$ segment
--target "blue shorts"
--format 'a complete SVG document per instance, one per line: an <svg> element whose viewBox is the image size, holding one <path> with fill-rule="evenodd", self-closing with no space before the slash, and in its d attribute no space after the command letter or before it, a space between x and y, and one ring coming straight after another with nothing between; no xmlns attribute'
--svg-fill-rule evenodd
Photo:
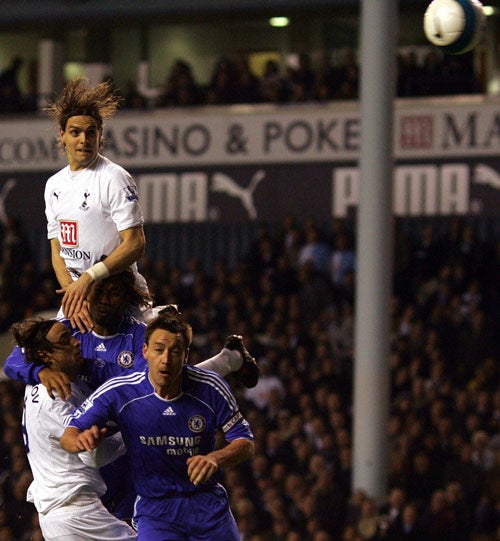
<svg viewBox="0 0 500 541"><path fill-rule="evenodd" d="M190 495L165 498L161 500L138 498L134 522L137 526L138 536L138 541L208 541L212 540L223 541L240 541L240 537L236 523L229 507L229 501L225 489L220 485L216 485L211 490Z"/></svg>

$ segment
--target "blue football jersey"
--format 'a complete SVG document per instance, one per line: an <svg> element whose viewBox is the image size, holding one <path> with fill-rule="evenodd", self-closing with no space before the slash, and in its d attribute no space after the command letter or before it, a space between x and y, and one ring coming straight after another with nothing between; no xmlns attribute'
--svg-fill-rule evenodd
<svg viewBox="0 0 500 541"><path fill-rule="evenodd" d="M117 364L123 368L142 372L146 367L146 362L142 354L146 325L130 316L125 316L117 333L111 336L100 336L92 332L83 333L71 327L69 320L59 320L72 331L72 335L80 341L82 356L87 359L99 359L105 362ZM33 385L40 383L38 375L43 366L36 366L31 363L26 363L21 347L16 346L5 362L4 369L6 375L12 379Z"/></svg>
<svg viewBox="0 0 500 541"><path fill-rule="evenodd" d="M130 316L125 316L116 334L111 336L100 336L93 332L82 333L77 329L72 329L73 336L79 340L81 344L81 350L83 358L94 358L101 359L107 362L115 363L124 368L139 371L145 370L146 362L142 355L142 347L144 343L146 324Z"/></svg>
<svg viewBox="0 0 500 541"><path fill-rule="evenodd" d="M163 399L156 394L146 371L113 378L102 385L80 407L70 425L84 430L94 425L103 427L109 419L117 424L121 432L132 465L136 494L146 498L161 498L171 495L198 492L218 483L214 476L205 484L197 487L188 480L186 461L188 457L199 454L207 454L214 450L217 431L221 429L227 442L241 438L254 439L247 421L243 418L236 401L227 383L215 373L185 365L183 369L181 394L173 400Z"/></svg>

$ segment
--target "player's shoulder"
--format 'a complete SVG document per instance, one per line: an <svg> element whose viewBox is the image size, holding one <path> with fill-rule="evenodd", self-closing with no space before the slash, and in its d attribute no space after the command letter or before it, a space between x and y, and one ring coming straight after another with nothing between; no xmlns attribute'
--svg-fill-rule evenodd
<svg viewBox="0 0 500 541"><path fill-rule="evenodd" d="M184 365L184 375L187 381L187 387L200 391L203 390L208 393L216 393L226 395L231 393L229 386L225 380L215 372L207 370L191 365Z"/></svg>
<svg viewBox="0 0 500 541"><path fill-rule="evenodd" d="M145 371L127 371L126 373L112 377L100 386L93 394L93 396L98 396L104 394L111 393L118 394L129 393L135 390L134 392L141 392L143 386L147 381L147 375Z"/></svg>
<svg viewBox="0 0 500 541"><path fill-rule="evenodd" d="M146 323L142 321L131 315L127 314L124 318L121 327L121 332L131 332L135 334L136 332L140 332L144 333L146 329Z"/></svg>
<svg viewBox="0 0 500 541"><path fill-rule="evenodd" d="M66 166L54 173L47 179L46 183L46 187L50 187L57 184L67 177L67 170L69 169L69 165L66 165Z"/></svg>
<svg viewBox="0 0 500 541"><path fill-rule="evenodd" d="M112 179L116 177L120 177L125 176L128 178L130 177L130 173L123 167L105 156L99 154L96 164L96 171L101 172L105 172L108 178Z"/></svg>
<svg viewBox="0 0 500 541"><path fill-rule="evenodd" d="M35 385L26 385L25 390L25 399L26 407L32 410L37 410L41 415L44 412L59 412L64 402L54 390L54 398L50 397L46 388L43 384L39 383Z"/></svg>

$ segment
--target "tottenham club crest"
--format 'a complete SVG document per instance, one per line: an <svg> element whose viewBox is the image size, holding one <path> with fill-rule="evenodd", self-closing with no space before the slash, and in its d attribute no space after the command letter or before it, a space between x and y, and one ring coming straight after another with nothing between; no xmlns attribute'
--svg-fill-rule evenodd
<svg viewBox="0 0 500 541"><path fill-rule="evenodd" d="M195 415L188 420L188 425L189 429L193 432L198 433L202 432L205 428L206 426L206 422L205 418L199 415Z"/></svg>
<svg viewBox="0 0 500 541"><path fill-rule="evenodd" d="M88 210L90 208L87 201L88 197L92 194L86 190L84 194L83 195L84 199L82 203L79 208L84 211Z"/></svg>
<svg viewBox="0 0 500 541"><path fill-rule="evenodd" d="M118 364L124 368L130 368L134 363L134 355L132 352L128 351L123 351L118 354L117 360Z"/></svg>

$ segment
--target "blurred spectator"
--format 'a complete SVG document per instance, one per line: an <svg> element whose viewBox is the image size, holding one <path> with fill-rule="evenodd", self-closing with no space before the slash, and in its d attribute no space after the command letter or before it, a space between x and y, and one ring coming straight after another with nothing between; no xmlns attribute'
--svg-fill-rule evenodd
<svg viewBox="0 0 500 541"><path fill-rule="evenodd" d="M284 79L280 72L280 65L274 60L268 60L265 65L264 72L260 79L260 94L264 101L274 103L286 102L288 98L286 90L285 80Z"/></svg>
<svg viewBox="0 0 500 541"><path fill-rule="evenodd" d="M203 103L203 98L201 90L194 77L191 65L182 59L177 59L171 67L165 86L158 99L157 104L160 107L191 106Z"/></svg>
<svg viewBox="0 0 500 541"><path fill-rule="evenodd" d="M305 231L305 241L298 253L298 262L299 266L303 267L309 262L312 266L312 270L322 274L327 274L329 270L331 257L331 249L325 238L323 233L319 227L315 224L311 223L307 227Z"/></svg>
<svg viewBox="0 0 500 541"><path fill-rule="evenodd" d="M491 471L495 465L496 459L495 455L489 446L489 435L483 430L477 430L472 436L472 453L471 458L473 463L485 472Z"/></svg>
<svg viewBox="0 0 500 541"><path fill-rule="evenodd" d="M251 70L248 56L243 54L239 54L236 60L235 67L236 85L234 99L234 103L257 103L261 101L261 95L259 91L259 79Z"/></svg>
<svg viewBox="0 0 500 541"><path fill-rule="evenodd" d="M406 495L404 489L400 487L393 487L389 493L388 501L384 504L380 506L379 511L381 515L387 517L387 527L397 524L400 524L402 520L402 512L406 503Z"/></svg>
<svg viewBox="0 0 500 541"><path fill-rule="evenodd" d="M132 80L128 80L125 85L121 92L123 97L122 107L125 109L147 109L147 101L145 97L138 91L137 84Z"/></svg>
<svg viewBox="0 0 500 541"><path fill-rule="evenodd" d="M344 280L346 273L355 271L356 263L356 257L353 242L345 232L341 232L334 238L334 246L330 258L330 274L333 285L337 288L341 288L344 283Z"/></svg>
<svg viewBox="0 0 500 541"><path fill-rule="evenodd" d="M221 57L215 66L206 93L206 102L209 104L231 104L236 102L238 94L238 77L235 65L231 59L226 57Z"/></svg>
<svg viewBox="0 0 500 541"><path fill-rule="evenodd" d="M429 503L423 511L420 522L426 541L441 541L445 539L448 541L459 541L460 537L459 525L455 519L456 518L446 498L446 494L443 490L439 489L433 492Z"/></svg>
<svg viewBox="0 0 500 541"><path fill-rule="evenodd" d="M353 100L358 98L359 94L359 67L355 58L355 54L353 50L346 50L340 64L336 69L336 85L334 97L335 99L346 100Z"/></svg>
<svg viewBox="0 0 500 541"><path fill-rule="evenodd" d="M0 73L0 113L9 113L22 111L23 107L23 97L19 85L19 72L25 62L21 56L16 56L12 58L11 63L5 70Z"/></svg>
<svg viewBox="0 0 500 541"><path fill-rule="evenodd" d="M260 357L258 361L260 369L260 374L259 381L254 388L245 390L245 398L254 404L258 408L261 410L265 410L269 408L272 394L276 392L279 397L283 397L285 393L284 387L280 379L274 375L270 360L265 357Z"/></svg>
<svg viewBox="0 0 500 541"><path fill-rule="evenodd" d="M403 508L401 514L401 520L390 523L387 533L384 538L390 541L427 541L427 540L419 524L419 520L418 507L412 503L407 503Z"/></svg>

